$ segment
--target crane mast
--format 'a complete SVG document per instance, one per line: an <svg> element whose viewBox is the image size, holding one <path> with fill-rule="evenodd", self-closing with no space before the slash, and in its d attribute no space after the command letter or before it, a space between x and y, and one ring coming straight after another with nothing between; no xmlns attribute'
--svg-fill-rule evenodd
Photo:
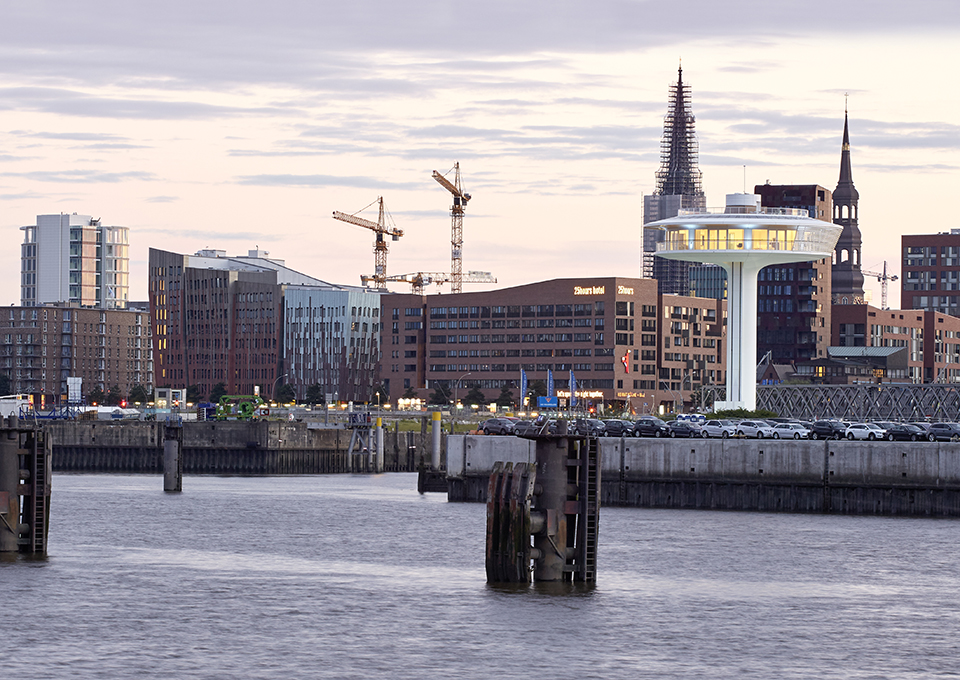
<svg viewBox="0 0 960 680"><path fill-rule="evenodd" d="M883 261L883 272L877 272L865 270L861 270L862 274L873 276L876 276L878 281L881 282L881 287L882 309L889 309L888 304L888 281L898 281L898 275L887 275L887 262Z"/></svg>
<svg viewBox="0 0 960 680"><path fill-rule="evenodd" d="M466 205L472 197L462 191L459 163L454 164L454 181L450 182L445 176L433 170L432 176L437 182L451 193L453 198L451 209L451 268L450 279L452 293L461 293L463 280L462 267L463 223L463 216Z"/></svg>
<svg viewBox="0 0 960 680"><path fill-rule="evenodd" d="M379 204L379 215L377 223L360 217L355 214L348 214L337 211L333 211L333 218L351 224L372 230L376 235L373 251L375 256L375 272L373 276L361 275L361 281L366 286L372 280L376 288L385 289L387 278L387 262L388 244L383 235L390 235L393 241L397 241L403 234L402 230L395 228L389 228L386 223L386 214L382 196L375 201Z"/></svg>

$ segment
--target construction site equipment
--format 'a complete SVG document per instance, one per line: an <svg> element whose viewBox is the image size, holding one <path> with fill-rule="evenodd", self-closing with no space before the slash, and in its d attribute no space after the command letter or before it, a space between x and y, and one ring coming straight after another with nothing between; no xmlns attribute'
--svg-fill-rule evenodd
<svg viewBox="0 0 960 680"><path fill-rule="evenodd" d="M252 420L257 413L258 408L265 402L258 396L254 395L225 395L220 398L217 407L216 420Z"/></svg>
<svg viewBox="0 0 960 680"><path fill-rule="evenodd" d="M881 307L883 309L889 309L888 302L888 281L898 281L898 275L887 275L887 262L883 261L883 272L877 272L865 270L861 270L861 273L865 275L876 276L878 281L881 283L882 298Z"/></svg>
<svg viewBox="0 0 960 680"><path fill-rule="evenodd" d="M410 283L413 294L422 295L426 286L431 284L442 285L452 281L452 274L437 272L417 272L415 273L398 275L387 277L385 281ZM468 271L466 275L461 277L461 283L497 283L497 279L490 272L474 271Z"/></svg>
<svg viewBox="0 0 960 680"><path fill-rule="evenodd" d="M452 293L461 293L463 280L462 269L463 221L464 210L472 195L462 192L459 164L457 161L452 170L454 174L454 181L450 182L445 176L433 170L432 176L437 182L451 193L453 197L453 203L451 207L451 269L450 280Z"/></svg>
<svg viewBox="0 0 960 680"><path fill-rule="evenodd" d="M388 244L383 235L390 235L393 241L398 241L404 232L396 227L391 228L386 225L386 212L384 206L383 197L379 197L374 203L379 203L379 214L378 221L374 222L352 214L348 214L337 211L333 211L333 218L351 224L369 229L375 232L376 236L373 251L375 255L375 273L371 276L361 275L361 280L364 286L372 280L376 288L386 289L386 280ZM363 209L369 208L372 203Z"/></svg>

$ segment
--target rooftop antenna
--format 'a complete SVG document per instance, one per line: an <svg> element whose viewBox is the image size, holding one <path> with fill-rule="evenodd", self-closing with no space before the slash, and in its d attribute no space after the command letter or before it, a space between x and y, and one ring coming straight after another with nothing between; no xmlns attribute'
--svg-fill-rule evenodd
<svg viewBox="0 0 960 680"><path fill-rule="evenodd" d="M744 163L743 168L743 193L746 194L746 166Z"/></svg>

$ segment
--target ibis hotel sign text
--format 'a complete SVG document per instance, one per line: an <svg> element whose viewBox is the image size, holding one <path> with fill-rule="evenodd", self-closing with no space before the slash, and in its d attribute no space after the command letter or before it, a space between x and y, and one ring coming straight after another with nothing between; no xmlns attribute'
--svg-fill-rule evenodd
<svg viewBox="0 0 960 680"><path fill-rule="evenodd" d="M575 296L598 295L605 295L605 286L575 286L573 292ZM617 293L620 295L634 295L634 288L621 285L617 285Z"/></svg>

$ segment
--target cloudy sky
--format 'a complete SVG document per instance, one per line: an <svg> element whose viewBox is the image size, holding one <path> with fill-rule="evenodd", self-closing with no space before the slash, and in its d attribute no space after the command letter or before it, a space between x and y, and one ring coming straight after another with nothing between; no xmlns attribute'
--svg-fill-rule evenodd
<svg viewBox="0 0 960 680"><path fill-rule="evenodd" d="M19 302L19 229L38 214L76 212L131 228L131 298L145 300L148 247L191 253L208 246L239 254L258 246L297 269L332 282L356 284L373 270L372 233L331 219L332 210L355 213L382 196L403 238L391 246L387 273L450 270L450 197L429 175L460 162L465 189L473 195L464 222L464 270L491 271L503 286L565 276L638 275L642 194L653 191L666 98L680 59L692 91L708 205L722 205L724 194L765 182L837 184L845 92L849 94L854 180L859 191L864 268L899 270L899 235L959 228L953 205L960 181L960 81L955 74L960 42L960 4L954 0L794 2L691 0L544 1L463 3L399 0L168 1L150 4L103 0L68 3L33 0L0 7L4 38L0 45L0 230L9 245L0 251L0 304ZM899 283L891 286L893 306L899 302Z"/></svg>

